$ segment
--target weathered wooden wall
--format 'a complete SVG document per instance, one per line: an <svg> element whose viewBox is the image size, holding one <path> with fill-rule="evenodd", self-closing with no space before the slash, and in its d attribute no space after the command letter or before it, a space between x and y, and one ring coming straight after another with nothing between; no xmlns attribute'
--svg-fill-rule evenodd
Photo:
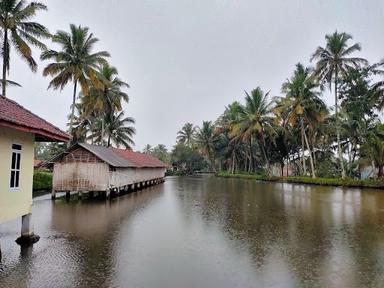
<svg viewBox="0 0 384 288"><path fill-rule="evenodd" d="M109 165L102 163L95 163L76 162L72 163L54 163L53 188L56 191L104 191L108 189L109 185Z"/></svg>
<svg viewBox="0 0 384 288"><path fill-rule="evenodd" d="M109 165L105 163L88 151L82 148L78 148L63 156L62 160L54 164L53 187L54 191L105 191L109 185Z"/></svg>
<svg viewBox="0 0 384 288"><path fill-rule="evenodd" d="M107 189L121 187L135 183L163 178L165 175L165 168L114 168L110 169L110 166L88 151L80 147L63 156L62 159L54 164L53 187L53 191L106 191Z"/></svg>
<svg viewBox="0 0 384 288"><path fill-rule="evenodd" d="M116 171L111 171L111 176L110 181L111 187L120 187L131 184L146 181L163 178L165 175L165 168L116 168Z"/></svg>

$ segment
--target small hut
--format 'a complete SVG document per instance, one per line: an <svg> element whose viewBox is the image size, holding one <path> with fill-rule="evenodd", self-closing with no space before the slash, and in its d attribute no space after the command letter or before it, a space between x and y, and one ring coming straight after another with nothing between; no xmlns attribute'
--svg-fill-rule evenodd
<svg viewBox="0 0 384 288"><path fill-rule="evenodd" d="M79 193L98 192L104 192L108 198L111 192L119 193L121 191L131 190L157 184L163 182L167 165L151 155L132 151L82 143L77 143L61 154L56 157L52 160L54 169L53 180L52 198L54 199L56 192L67 192L69 196L71 191L75 191Z"/></svg>

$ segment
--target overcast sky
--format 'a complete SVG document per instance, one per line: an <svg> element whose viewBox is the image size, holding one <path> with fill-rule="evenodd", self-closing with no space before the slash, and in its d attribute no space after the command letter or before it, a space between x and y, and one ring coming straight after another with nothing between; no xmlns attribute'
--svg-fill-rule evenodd
<svg viewBox="0 0 384 288"><path fill-rule="evenodd" d="M271 90L271 95L279 95L282 82L291 75L295 64L300 61L308 66L310 56L318 45L324 45L324 35L336 30L345 31L353 35L354 41L362 43L363 51L359 54L374 63L384 58L384 1L380 0L300 0L261 1L253 0L224 1L220 0L174 0L170 1L120 0L99 1L91 0L46 0L49 11L40 12L36 20L47 26L52 33L59 29L68 30L70 23L86 26L100 39L96 50L108 50L112 56L109 62L117 68L121 78L130 84L130 102L125 107L126 114L136 119L135 149L140 150L148 143L154 145L161 143L170 148L174 145L177 132L186 121L199 125L205 120L215 120L223 111L225 106L236 100L243 101L244 91L260 86L264 91ZM72 85L62 91L46 90L50 79L42 77L41 72L45 63L39 63L38 73L32 73L13 51L11 58L11 69L9 78L22 84L23 88L10 88L8 96L64 130L71 101ZM327 103L331 104L332 100L325 96ZM35 50L35 57L39 58L39 53Z"/></svg>

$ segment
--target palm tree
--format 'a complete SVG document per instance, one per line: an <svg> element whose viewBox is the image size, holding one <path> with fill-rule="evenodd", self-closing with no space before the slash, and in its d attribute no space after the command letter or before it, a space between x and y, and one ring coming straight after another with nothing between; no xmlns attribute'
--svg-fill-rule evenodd
<svg viewBox="0 0 384 288"><path fill-rule="evenodd" d="M177 132L177 139L178 143L184 144L190 147L192 146L194 137L196 132L196 127L191 123L186 123L182 128L181 130Z"/></svg>
<svg viewBox="0 0 384 288"><path fill-rule="evenodd" d="M107 63L102 66L98 68L98 76L99 80L103 82L103 88L99 89L95 86L91 84L90 91L88 97L81 97L81 102L85 109L85 114L90 114L94 113L98 115L102 115L104 113L118 112L122 110L122 101L126 102L130 101L129 100L128 94L121 89L125 88L129 88L129 85L116 76L119 74L116 68Z"/></svg>
<svg viewBox="0 0 384 288"><path fill-rule="evenodd" d="M95 44L99 41L89 31L88 27L75 26L74 24L70 24L70 33L63 31L57 31L52 38L53 42L61 47L61 51L49 50L44 51L41 55L41 60L51 60L55 61L47 65L43 72L44 76L53 76L48 88L62 89L71 81L74 85L73 90L72 109L70 119L69 131L72 132L73 121L75 109L75 105L77 89L77 85L79 82L83 94L88 97L91 84L100 89L104 88L102 80L99 80L97 70L99 66L107 63L105 58L110 56L108 52L104 51L96 52L92 52Z"/></svg>
<svg viewBox="0 0 384 288"><path fill-rule="evenodd" d="M237 160L236 160L241 152L242 144L241 140L236 134L234 131L236 124L241 118L241 111L243 111L243 106L238 102L236 101L226 107L224 113L220 117L217 122L218 132L224 134L227 139L228 137L227 151L230 158L229 163L230 170L233 175L236 169L236 164Z"/></svg>
<svg viewBox="0 0 384 288"><path fill-rule="evenodd" d="M215 133L215 128L212 122L210 121L203 121L203 122L202 126L197 129L195 140L202 154L205 155L210 163L211 167L212 170L215 171L214 158L214 152L215 144L218 140L218 138L216 134Z"/></svg>
<svg viewBox="0 0 384 288"><path fill-rule="evenodd" d="M153 150L152 146L150 144L146 144L143 150L143 153L147 154L151 154Z"/></svg>
<svg viewBox="0 0 384 288"><path fill-rule="evenodd" d="M105 115L105 119L103 121L99 118L98 118L95 126L97 127L93 134L88 138L94 138L96 143L100 143L109 147L113 144L118 147L121 146L125 147L127 149L132 149L132 144L134 144L133 137L136 131L132 125L135 124L135 120L131 117L124 117L124 112L120 112L117 114L113 113ZM104 125L104 129L100 128Z"/></svg>
<svg viewBox="0 0 384 288"><path fill-rule="evenodd" d="M2 95L6 97L6 91L7 83L12 84L7 79L7 73L9 73L10 63L10 54L11 44L18 53L27 63L34 73L37 69L37 64L32 55L32 50L30 45L34 46L40 49L46 49L46 45L39 40L42 38L49 38L49 33L46 27L38 23L30 21L31 18L35 16L38 11L43 10L47 10L47 8L44 4L36 2L26 3L26 1L8 0L4 0L0 2L0 27L2 31L2 49L1 53L3 58L2 91Z"/></svg>
<svg viewBox="0 0 384 288"><path fill-rule="evenodd" d="M351 53L362 50L360 44L356 43L351 46L348 46L348 41L352 39L352 36L344 32L342 34L335 31L333 34L325 36L326 42L326 48L318 47L312 56L310 61L317 60L314 76L323 83L328 83L331 89L332 80L334 84L335 104L335 112L337 124L336 126L337 138L338 153L341 169L342 167L342 179L346 176L342 157L342 153L340 141L340 131L338 115L338 83L341 76L346 76L348 69L356 67L362 64L367 64L366 59L355 57L350 57Z"/></svg>
<svg viewBox="0 0 384 288"><path fill-rule="evenodd" d="M304 172L305 174L305 163L304 152L307 148L309 155L312 178L316 177L313 157L306 130L312 125L321 120L321 117L326 109L326 105L320 98L320 92L317 90L318 86L311 75L311 70L298 63L292 77L283 84L282 91L286 96L283 106L284 105L288 112L287 120L290 125L299 125L301 130L302 144L302 157Z"/></svg>
<svg viewBox="0 0 384 288"><path fill-rule="evenodd" d="M234 128L234 134L241 138L244 142L248 142L249 148L249 155L250 163L249 161L250 172L253 165L253 156L252 149L253 145L252 141L256 138L261 148L262 154L267 167L267 173L269 173L270 166L269 159L266 153L266 137L273 137L275 130L273 126L273 121L274 121L272 112L273 110L274 101L268 101L268 97L269 93L264 93L259 86L256 89L252 90L250 94L245 91L246 96L245 99L245 106L242 106L240 113L240 118Z"/></svg>

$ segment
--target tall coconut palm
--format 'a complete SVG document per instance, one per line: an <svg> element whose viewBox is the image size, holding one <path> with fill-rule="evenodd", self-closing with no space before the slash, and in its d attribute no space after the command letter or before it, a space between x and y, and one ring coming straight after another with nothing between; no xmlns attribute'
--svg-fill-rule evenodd
<svg viewBox="0 0 384 288"><path fill-rule="evenodd" d="M191 123L186 123L182 128L181 130L177 132L177 139L178 143L184 144L190 147L192 146L194 138L196 131L196 127Z"/></svg>
<svg viewBox="0 0 384 288"><path fill-rule="evenodd" d="M39 10L47 10L47 8L44 4L37 2L32 2L28 3L22 0L4 0L0 2L0 27L2 34L1 54L3 59L2 88L2 95L6 97L6 91L7 83L12 84L7 81L7 74L9 73L10 63L10 56L11 44L18 53L27 63L34 73L37 69L37 64L32 55L32 50L30 45L34 46L40 49L46 49L45 44L40 41L43 38L48 38L49 34L48 29L39 23L30 21L36 14Z"/></svg>
<svg viewBox="0 0 384 288"><path fill-rule="evenodd" d="M234 133L238 135L245 142L249 143L250 160L249 167L253 167L253 153L252 149L253 145L252 141L256 138L262 151L262 154L266 163L267 169L267 173L269 173L270 167L269 158L266 152L266 137L272 137L275 133L273 122L273 109L274 101L269 101L268 98L269 93L264 93L259 86L256 89L252 90L250 94L245 91L246 96L245 99L246 103L242 108L240 112L240 118L234 129Z"/></svg>
<svg viewBox="0 0 384 288"><path fill-rule="evenodd" d="M117 78L118 73L117 69L107 63L100 67L99 67L97 71L99 80L103 83L103 87L100 89L94 85L91 85L88 97L81 97L81 102L85 109L85 114L90 114L94 113L98 115L102 115L104 113L118 112L122 110L122 102L128 102L129 98L127 93L121 90L125 88L129 88L129 85L121 80L118 76Z"/></svg>
<svg viewBox="0 0 384 288"><path fill-rule="evenodd" d="M215 133L215 128L212 122L210 121L203 121L203 122L202 126L197 129L197 131L195 139L196 143L200 150L203 155L206 156L209 162L212 170L215 171L214 158L214 152L215 144L218 140L218 138L216 134Z"/></svg>
<svg viewBox="0 0 384 288"><path fill-rule="evenodd" d="M352 36L344 32L342 34L336 31L332 34L325 36L326 42L325 48L321 47L318 47L312 56L311 61L316 60L316 67L313 75L323 83L328 83L331 89L332 80L334 84L335 106L335 112L337 124L336 127L337 137L338 155L342 172L342 179L346 176L342 157L342 153L340 141L340 131L338 115L338 84L341 77L347 74L348 69L356 67L363 64L367 64L366 60L362 58L349 56L353 53L362 49L358 42L348 47L348 41L352 39Z"/></svg>
<svg viewBox="0 0 384 288"><path fill-rule="evenodd" d="M218 131L223 134L228 138L227 151L230 156L229 162L229 166L232 174L234 174L236 167L236 162L237 155L241 153L240 149L242 143L240 138L234 132L234 128L240 119L241 114L240 113L243 109L242 105L236 101L226 107L224 112L217 121Z"/></svg>
<svg viewBox="0 0 384 288"><path fill-rule="evenodd" d="M48 88L63 89L69 82L73 82L73 86L72 109L70 119L69 131L72 131L78 82L80 84L82 92L85 96L88 96L91 84L103 90L103 82L99 80L97 70L99 66L107 63L106 58L110 56L108 52L105 51L93 52L94 46L98 41L89 31L88 27L75 26L74 24L70 24L70 33L59 30L52 38L53 42L61 47L61 51L49 50L44 51L41 55L41 60L51 60L55 61L47 65L43 71L44 76L53 76Z"/></svg>
<svg viewBox="0 0 384 288"><path fill-rule="evenodd" d="M124 112L115 113L107 114L103 122L99 119L98 123L98 128L91 137L96 138L96 142L103 143L105 140L105 144L108 148L113 144L118 147L122 146L127 149L132 149L132 145L134 144L133 137L136 131L132 125L135 124L135 120L131 117L124 117ZM100 131L102 131L101 126L104 125L104 134Z"/></svg>
<svg viewBox="0 0 384 288"><path fill-rule="evenodd" d="M312 150L309 144L308 138L306 130L310 125L320 121L326 107L325 103L320 98L320 93L317 85L311 76L311 72L309 68L305 68L302 64L298 63L292 77L283 84L282 91L286 96L284 103L288 113L287 120L290 125L299 125L301 130L302 142L302 153L304 172L305 168L304 152L307 148L309 155L312 177L316 178L315 171L314 162L312 154Z"/></svg>

